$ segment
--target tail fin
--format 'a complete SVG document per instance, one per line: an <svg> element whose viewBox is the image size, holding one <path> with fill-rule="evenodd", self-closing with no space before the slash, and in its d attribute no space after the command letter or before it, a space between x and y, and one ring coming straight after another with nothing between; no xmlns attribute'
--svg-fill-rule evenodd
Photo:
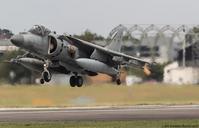
<svg viewBox="0 0 199 128"><path fill-rule="evenodd" d="M119 31L115 33L110 44L105 47L107 48L114 51L120 52L121 51L122 43L122 37L121 36L123 35L123 31L119 32L121 31Z"/></svg>
<svg viewBox="0 0 199 128"><path fill-rule="evenodd" d="M114 38L113 36L111 43L105 47L108 49L119 52L121 51L122 43L121 37L123 33L124 32L120 33L122 32L117 32L114 34ZM104 62L105 62L107 61L109 56L106 55L102 52L96 49L96 51L95 49L91 56L91 58Z"/></svg>

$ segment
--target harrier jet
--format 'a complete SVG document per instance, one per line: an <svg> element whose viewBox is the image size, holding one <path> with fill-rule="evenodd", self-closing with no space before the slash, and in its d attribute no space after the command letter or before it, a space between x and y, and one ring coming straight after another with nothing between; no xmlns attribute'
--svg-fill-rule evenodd
<svg viewBox="0 0 199 128"><path fill-rule="evenodd" d="M11 38L11 42L18 47L24 49L28 53L11 60L15 63L18 63L31 70L37 71L37 72L41 73L40 83L43 84L50 81L52 76L52 73L56 73L71 74L69 82L72 87L81 87L84 81L81 75L95 76L99 73L107 74L113 78L119 86L121 84L120 77L120 70L121 66L126 65L136 67L143 68L145 73L148 75L150 74L150 67L152 64L141 59L121 53L120 51L122 46L121 42L113 42L106 46L102 47L86 41L70 36L63 35L59 35L40 25L36 25L27 32L22 32L16 35Z"/></svg>

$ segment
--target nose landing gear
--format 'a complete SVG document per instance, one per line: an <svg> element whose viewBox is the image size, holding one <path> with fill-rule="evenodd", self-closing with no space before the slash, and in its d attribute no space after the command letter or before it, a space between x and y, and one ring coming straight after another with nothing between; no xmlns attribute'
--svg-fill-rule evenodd
<svg viewBox="0 0 199 128"><path fill-rule="evenodd" d="M45 82L50 82L52 77L51 73L47 70L48 71L44 71L42 74L42 76Z"/></svg>
<svg viewBox="0 0 199 128"><path fill-rule="evenodd" d="M44 84L45 82L43 78L40 79L40 84Z"/></svg>
<svg viewBox="0 0 199 128"><path fill-rule="evenodd" d="M51 73L47 70L48 71L43 71L41 76L40 83L43 84L46 82L50 82L52 77Z"/></svg>
<svg viewBox="0 0 199 128"><path fill-rule="evenodd" d="M52 75L48 69L49 64L48 60L44 65L44 71L43 71L41 76L40 83L43 84L46 82L50 82L52 77Z"/></svg>

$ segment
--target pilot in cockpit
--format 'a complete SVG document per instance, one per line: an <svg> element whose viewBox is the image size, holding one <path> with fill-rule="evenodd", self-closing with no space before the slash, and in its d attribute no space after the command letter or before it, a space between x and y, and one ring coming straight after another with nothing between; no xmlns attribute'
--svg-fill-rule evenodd
<svg viewBox="0 0 199 128"><path fill-rule="evenodd" d="M41 25L35 25L28 31L31 32L33 34L39 35L40 36L44 36L48 35L51 31L43 26Z"/></svg>

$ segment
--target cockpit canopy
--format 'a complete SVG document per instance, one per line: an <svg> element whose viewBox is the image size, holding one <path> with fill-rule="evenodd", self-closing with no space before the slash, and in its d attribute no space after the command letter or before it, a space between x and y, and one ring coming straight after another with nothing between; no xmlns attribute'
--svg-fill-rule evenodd
<svg viewBox="0 0 199 128"><path fill-rule="evenodd" d="M44 36L48 35L51 31L47 28L43 27L45 26L39 25L35 25L28 31L31 32L33 34L39 35L40 36Z"/></svg>

